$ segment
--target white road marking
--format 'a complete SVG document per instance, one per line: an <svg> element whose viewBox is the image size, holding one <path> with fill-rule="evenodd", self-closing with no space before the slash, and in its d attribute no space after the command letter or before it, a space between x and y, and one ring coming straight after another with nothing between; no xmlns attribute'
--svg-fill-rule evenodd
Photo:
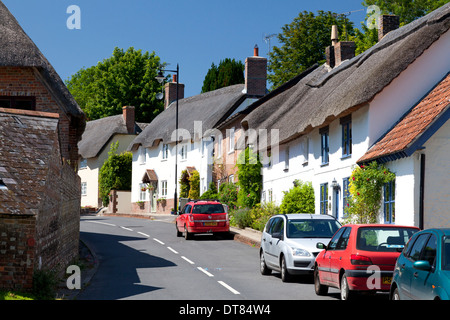
<svg viewBox="0 0 450 320"><path fill-rule="evenodd" d="M149 235L142 232L137 232L137 233L142 235L146 237L151 237Z"/></svg>
<svg viewBox="0 0 450 320"><path fill-rule="evenodd" d="M185 260L189 263L192 264L196 264L194 262L183 256L180 257Z"/></svg>
<svg viewBox="0 0 450 320"><path fill-rule="evenodd" d="M155 238L153 238L153 240L161 244L161 245L165 245L163 244L165 243Z"/></svg>
<svg viewBox="0 0 450 320"><path fill-rule="evenodd" d="M231 287L229 285L222 281L218 281L218 283L219 283L230 291L234 294L241 294L238 291Z"/></svg>
<svg viewBox="0 0 450 320"><path fill-rule="evenodd" d="M126 227L120 226L120 228L121 228L128 231L134 231L131 229Z"/></svg>
<svg viewBox="0 0 450 320"><path fill-rule="evenodd" d="M95 221L86 221L84 222L94 223L106 225L113 226L115 227L116 225L108 223Z"/></svg>
<svg viewBox="0 0 450 320"><path fill-rule="evenodd" d="M201 271L206 274L206 275L210 277L214 277L214 275L213 275L204 269L200 267L197 267L197 269Z"/></svg>
<svg viewBox="0 0 450 320"><path fill-rule="evenodd" d="M170 247L167 247L169 250L176 254L178 254L178 252Z"/></svg>

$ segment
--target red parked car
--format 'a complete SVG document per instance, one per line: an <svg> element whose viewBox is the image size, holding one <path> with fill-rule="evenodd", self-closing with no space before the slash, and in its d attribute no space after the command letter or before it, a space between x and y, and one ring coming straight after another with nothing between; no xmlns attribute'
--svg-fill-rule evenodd
<svg viewBox="0 0 450 320"><path fill-rule="evenodd" d="M176 222L177 236L182 237L183 233L186 240L191 239L193 234L200 233L229 233L229 218L224 205L216 200L190 200L177 215Z"/></svg>
<svg viewBox="0 0 450 320"><path fill-rule="evenodd" d="M314 276L315 291L317 295L327 295L329 286L341 289L341 300L349 300L356 292L369 291L389 291L396 261L405 245L413 234L421 230L415 227L379 224L366 224L362 225L350 224L341 227L334 235L328 244L318 243L317 247L324 250L320 252L316 258Z"/></svg>

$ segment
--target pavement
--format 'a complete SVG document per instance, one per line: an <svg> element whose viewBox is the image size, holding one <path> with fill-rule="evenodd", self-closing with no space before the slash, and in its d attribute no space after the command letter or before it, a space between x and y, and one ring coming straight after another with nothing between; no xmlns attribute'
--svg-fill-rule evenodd
<svg viewBox="0 0 450 320"><path fill-rule="evenodd" d="M79 250L79 261L78 265L81 265L81 290L71 290L67 288L67 284L64 279L59 285L57 292L57 299L64 300L76 300L77 296L85 287L89 285L90 281L96 272L98 268L99 263L95 253L89 246L80 239ZM233 238L233 240L258 248L260 247L261 236L261 232L250 228L243 229L235 227L230 227L230 234ZM163 221L170 223L175 223L175 216L164 214L151 214L144 216L131 215L127 214L117 214L113 216L121 216L141 218ZM108 216L108 214L99 214L99 216Z"/></svg>

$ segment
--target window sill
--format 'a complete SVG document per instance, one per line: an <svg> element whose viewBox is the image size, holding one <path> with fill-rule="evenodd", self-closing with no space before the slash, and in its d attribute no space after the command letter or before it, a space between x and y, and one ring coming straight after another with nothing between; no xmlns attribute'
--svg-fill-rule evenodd
<svg viewBox="0 0 450 320"><path fill-rule="evenodd" d="M352 154L347 154L349 155L341 155L343 156L339 159L343 160L348 159L352 157Z"/></svg>
<svg viewBox="0 0 450 320"><path fill-rule="evenodd" d="M325 167L329 165L329 162L325 163L321 163L320 167Z"/></svg>

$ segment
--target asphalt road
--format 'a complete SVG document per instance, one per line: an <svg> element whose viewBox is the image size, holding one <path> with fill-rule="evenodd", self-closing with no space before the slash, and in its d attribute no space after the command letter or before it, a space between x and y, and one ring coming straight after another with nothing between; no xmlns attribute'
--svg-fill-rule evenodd
<svg viewBox="0 0 450 320"><path fill-rule="evenodd" d="M176 236L174 224L167 221L114 217L93 217L87 216L81 218L80 236L94 251L99 261L99 267L90 283L78 296L77 300L117 300L121 299L140 300L317 300L322 299L335 300L339 298L338 291L330 288L330 295L323 297L317 296L314 291L312 277L301 277L290 283L282 283L278 273L268 276L262 276L259 271L259 262L258 249L230 239L205 235L197 236L192 240L187 241L183 238Z"/></svg>

